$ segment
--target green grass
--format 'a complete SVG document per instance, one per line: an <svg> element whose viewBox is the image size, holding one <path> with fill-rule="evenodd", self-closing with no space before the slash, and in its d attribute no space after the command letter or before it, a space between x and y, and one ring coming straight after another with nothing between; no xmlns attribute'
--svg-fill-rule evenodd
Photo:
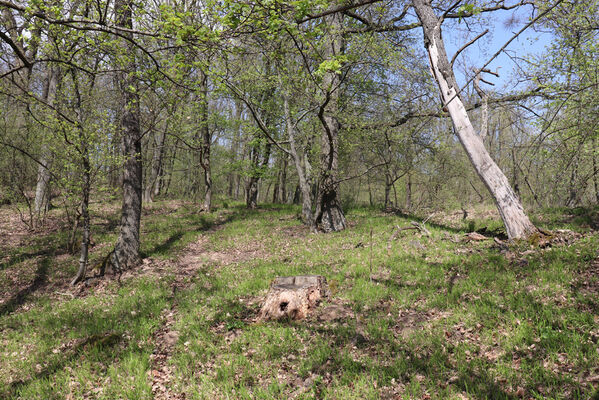
<svg viewBox="0 0 599 400"><path fill-rule="evenodd" d="M0 313L0 398L45 399L59 398L152 399L149 374L154 332L161 326L161 312L176 305L174 328L180 333L170 362L173 391L183 391L191 399L238 398L279 399L295 398L358 399L398 398L471 399L588 399L598 395L599 382L588 381L599 374L599 260L599 237L590 231L597 209L545 210L534 215L537 224L548 229L569 229L582 233L582 238L543 250L522 242L503 252L492 241L468 242L459 239L469 230L500 233L502 225L490 217L449 225L435 218L427 222L431 237L405 230L388 248L388 240L395 226L406 226L417 217L388 215L369 207L348 210L349 230L332 234L311 234L296 218L299 208L270 205L250 212L237 204L205 215L189 204L156 203L144 213L142 253L171 271L161 275L148 274L88 289L87 296L73 299L42 290L75 273L76 257L60 255L67 236L58 232L32 239L27 246L11 249L0 269L0 286L9 284L11 275L23 268L38 277L40 290L32 290ZM321 306L340 304L355 315L328 323L313 317L301 322L254 323L260 301L274 276L318 273L327 277L334 295ZM178 256L185 254L187 245L201 239L200 266L181 291L171 291ZM107 252L115 236L115 215L107 211L95 211L95 260Z"/></svg>

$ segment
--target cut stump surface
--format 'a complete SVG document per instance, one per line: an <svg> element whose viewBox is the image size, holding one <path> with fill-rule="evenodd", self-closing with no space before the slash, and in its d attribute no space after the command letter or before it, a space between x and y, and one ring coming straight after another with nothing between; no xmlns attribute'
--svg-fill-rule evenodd
<svg viewBox="0 0 599 400"><path fill-rule="evenodd" d="M323 298L329 297L329 291L326 278L319 275L301 275L303 276L278 277L273 280L259 315L258 320L262 321L286 319L297 320L306 318L320 303Z"/></svg>

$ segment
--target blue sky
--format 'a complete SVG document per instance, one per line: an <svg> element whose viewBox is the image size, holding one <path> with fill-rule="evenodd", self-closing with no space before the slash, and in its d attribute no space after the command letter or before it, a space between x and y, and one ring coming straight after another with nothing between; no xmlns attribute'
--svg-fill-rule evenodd
<svg viewBox="0 0 599 400"><path fill-rule="evenodd" d="M465 84L463 65L467 65L469 70L473 67L479 68L531 19L531 11L529 7L513 11L507 11L503 10L494 12L485 17L484 21L477 23L468 21L468 25L464 22L445 22L443 33L449 58L451 58L458 49L485 29L489 28L489 33L460 54L454 70L460 84ZM527 29L507 47L506 52L517 58L529 56L540 56L553 39L550 34L537 31L534 26ZM518 68L517 62L503 52L488 66L490 70L499 72L499 78L487 74L486 79L494 83L493 89L503 92L509 92L522 88L515 75ZM481 83L483 90L490 87ZM508 21L516 21L509 24ZM470 26L471 32L467 31Z"/></svg>

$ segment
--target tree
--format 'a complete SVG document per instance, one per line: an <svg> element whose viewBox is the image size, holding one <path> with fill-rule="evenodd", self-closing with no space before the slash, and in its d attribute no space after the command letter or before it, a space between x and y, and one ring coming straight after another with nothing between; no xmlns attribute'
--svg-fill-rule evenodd
<svg viewBox="0 0 599 400"><path fill-rule="evenodd" d="M460 90L453 71L446 54L444 43L441 34L441 27L443 19L436 16L431 4L425 0L413 0L413 5L423 29L425 47L428 53L433 77L437 83L443 104L448 110L456 132L460 141L479 177L484 183L494 200L506 228L507 234L510 239L525 238L538 231L532 223L524 211L522 205L512 189L507 178L488 153L480 137L476 134L460 96Z"/></svg>
<svg viewBox="0 0 599 400"><path fill-rule="evenodd" d="M141 262L140 251L140 227L142 200L142 171L141 148L140 107L136 71L136 47L132 44L133 34L129 31L122 33L123 38L120 42L118 57L121 62L120 68L115 75L116 85L122 94L122 100L123 111L119 125L124 159L122 184L123 196L121 214L120 232L114 250L113 256L111 261L114 267L120 270L135 266ZM117 26L127 29L133 29L133 15L132 10L134 3L130 0L116 0L115 5L115 18Z"/></svg>
<svg viewBox="0 0 599 400"><path fill-rule="evenodd" d="M324 100L320 106L318 116L323 128L321 148L321 161L318 192L316 201L315 222L324 232L340 231L346 228L346 220L339 199L338 165L339 159L339 133L340 129L338 104L341 87L341 71L339 70L340 62L343 58L344 47L341 33L343 14L337 13L330 16L330 29L328 41L326 45L326 56L322 86Z"/></svg>

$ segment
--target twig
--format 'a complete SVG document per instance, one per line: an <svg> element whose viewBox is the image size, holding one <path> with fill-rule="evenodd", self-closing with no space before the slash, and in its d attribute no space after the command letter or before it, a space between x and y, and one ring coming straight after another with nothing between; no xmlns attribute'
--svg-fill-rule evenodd
<svg viewBox="0 0 599 400"><path fill-rule="evenodd" d="M424 222L420 223L419 223L415 221L411 221L411 225L418 229L421 232L427 236L430 236L430 231L425 227Z"/></svg>
<svg viewBox="0 0 599 400"><path fill-rule="evenodd" d="M487 29L481 33L474 38L463 46L455 53L450 62L450 65L453 69L453 66L456 60L460 53L479 39L490 31Z"/></svg>
<svg viewBox="0 0 599 400"><path fill-rule="evenodd" d="M391 250L392 242L396 239L400 232L407 230L418 230L419 228L413 226L403 227L396 226L396 228L392 234L389 238L387 248L388 256L392 255L391 254Z"/></svg>

